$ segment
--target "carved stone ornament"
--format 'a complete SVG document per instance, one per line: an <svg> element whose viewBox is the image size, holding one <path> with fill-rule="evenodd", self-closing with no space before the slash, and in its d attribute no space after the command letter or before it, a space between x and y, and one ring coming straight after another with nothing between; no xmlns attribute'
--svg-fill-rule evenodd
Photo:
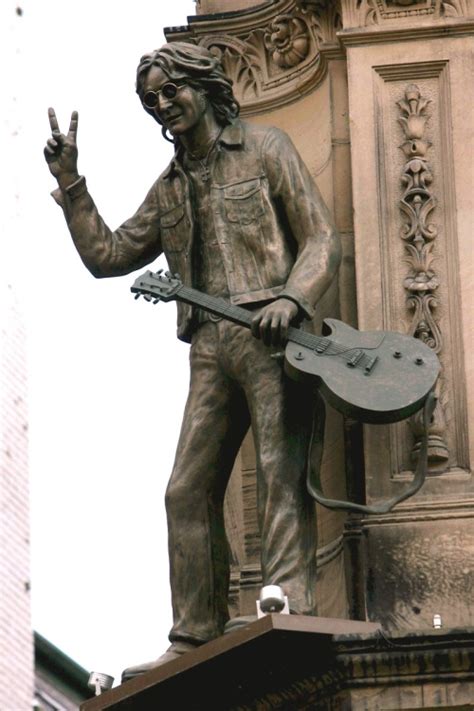
<svg viewBox="0 0 474 711"><path fill-rule="evenodd" d="M300 63L307 57L310 46L310 38L308 28L305 22L300 18L289 15L281 15L275 19L265 34L264 37L265 46L270 53L273 61L276 65L283 68L287 68L295 66Z"/></svg>
<svg viewBox="0 0 474 711"><path fill-rule="evenodd" d="M432 20L447 17L460 17L468 15L468 0L340 0L344 25L344 29L355 27L363 27L380 24L386 21L413 17L413 19L429 16Z"/></svg>
<svg viewBox="0 0 474 711"><path fill-rule="evenodd" d="M406 87L404 98L397 102L402 115L398 120L403 129L406 139L400 147L407 160L404 166L401 180L404 190L399 204L404 220L400 235L404 241L409 272L403 283L407 296L407 306L412 312L412 316L409 333L424 342L439 354L443 347L442 335L434 313L439 302L436 294L440 282L433 265L434 261L433 249L438 233L436 225L429 220L437 204L431 189L433 177L427 155L431 144L425 136L429 100L421 96L418 86L411 84ZM444 439L446 427L442 404L441 387L439 383L437 392L438 402L430 429L429 448L429 458L432 463L447 461L449 454ZM418 452L422 429L420 416L416 416L410 421L415 439L414 455Z"/></svg>
<svg viewBox="0 0 474 711"><path fill-rule="evenodd" d="M191 18L189 26L182 28L170 28L165 32L168 40L190 41L208 48L220 59L228 76L233 80L235 94L241 105L243 115L257 114L294 101L314 89L325 78L328 56L338 56L342 52L336 33L342 26L338 3L321 0L276 0L275 2L261 5L244 13L224 13L217 15Z"/></svg>

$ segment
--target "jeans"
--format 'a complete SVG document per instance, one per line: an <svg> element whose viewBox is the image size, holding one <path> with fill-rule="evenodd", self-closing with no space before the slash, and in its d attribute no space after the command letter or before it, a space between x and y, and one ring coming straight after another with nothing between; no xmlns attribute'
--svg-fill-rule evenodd
<svg viewBox="0 0 474 711"><path fill-rule="evenodd" d="M313 415L313 400L311 388L294 383L283 374L281 362L271 356L271 350L252 336L248 329L224 320L204 323L194 334L190 352L191 380L174 466L166 494L169 537L170 574L174 622L170 635L170 641L185 640L199 645L220 635L228 618L227 601L229 578L228 542L225 535L223 509L224 495L236 456L250 422L256 446L258 516L261 538L261 560L263 585L279 584L288 596L291 611L298 614L315 614L316 556L317 534L314 504L306 491L305 478Z"/></svg>

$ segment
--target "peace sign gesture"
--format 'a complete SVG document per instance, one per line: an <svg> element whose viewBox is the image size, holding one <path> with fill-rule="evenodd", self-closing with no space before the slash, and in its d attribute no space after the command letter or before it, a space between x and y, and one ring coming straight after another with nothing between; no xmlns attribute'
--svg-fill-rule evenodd
<svg viewBox="0 0 474 711"><path fill-rule="evenodd" d="M54 108L49 108L48 113L52 136L47 141L44 151L45 158L49 166L51 173L55 176L59 183L66 187L74 182L78 177L77 163L78 151L76 142L78 122L78 115L77 111L72 112L69 128L67 135L61 134Z"/></svg>

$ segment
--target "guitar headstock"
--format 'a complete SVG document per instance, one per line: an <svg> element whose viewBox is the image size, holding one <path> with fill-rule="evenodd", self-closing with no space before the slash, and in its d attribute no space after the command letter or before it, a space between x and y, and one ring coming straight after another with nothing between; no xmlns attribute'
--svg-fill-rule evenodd
<svg viewBox="0 0 474 711"><path fill-rule="evenodd" d="M149 301L153 300L156 304L159 300L168 301L175 299L176 295L183 286L178 274L174 275L169 272L163 273L163 269L156 272L148 270L135 280L131 290L135 295L136 299L142 296Z"/></svg>

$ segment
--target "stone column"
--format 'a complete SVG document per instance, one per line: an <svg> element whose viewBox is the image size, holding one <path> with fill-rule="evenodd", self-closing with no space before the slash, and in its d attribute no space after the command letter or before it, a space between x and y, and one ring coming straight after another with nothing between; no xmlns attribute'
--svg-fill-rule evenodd
<svg viewBox="0 0 474 711"><path fill-rule="evenodd" d="M444 626L473 625L474 482L472 477L474 392L472 341L473 249L472 245L474 89L472 79L473 62L474 4L471 0L341 0L343 27L339 37L347 51L357 294L359 328L397 330L419 337L439 354L443 370L437 386L438 404L430 430L428 480L418 495L386 515L353 518L347 532L353 561L364 568L359 610L389 629L430 628L435 613L441 615ZM392 496L408 485L416 462L421 431L419 418L395 425L366 427L364 432L365 492L367 503Z"/></svg>

